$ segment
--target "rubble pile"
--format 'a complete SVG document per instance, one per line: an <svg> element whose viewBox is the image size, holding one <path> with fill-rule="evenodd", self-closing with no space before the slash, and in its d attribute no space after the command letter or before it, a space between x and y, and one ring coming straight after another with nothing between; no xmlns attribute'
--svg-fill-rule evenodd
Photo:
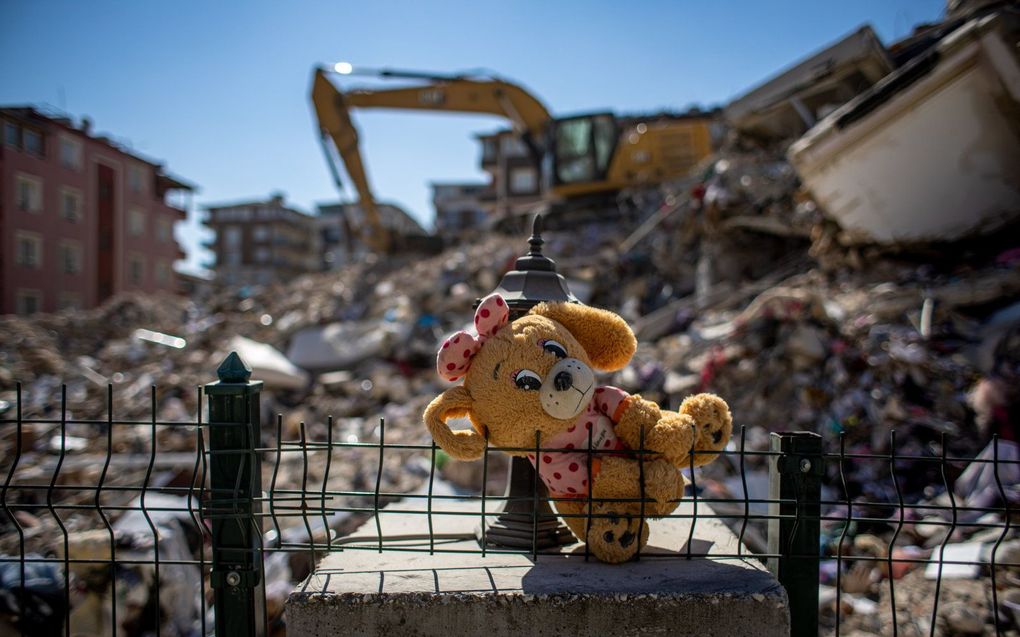
<svg viewBox="0 0 1020 637"><path fill-rule="evenodd" d="M842 431L875 449L884 449L889 429L898 426L918 427L954 435L966 432L973 417L965 398L982 373L966 352L980 343L981 323L974 315L989 304L1009 302L1020 292L1020 272L1015 268L1001 268L992 263L982 268L967 267L965 271L937 272L925 266L884 264L867 272L846 272L834 277L816 269L787 278L739 305L728 299L691 314L688 329L642 345L634 363L619 376L623 386L673 400L687 392L710 388L727 397L745 424L771 430L806 429L831 437Z"/></svg>
<svg viewBox="0 0 1020 637"><path fill-rule="evenodd" d="M295 366L281 367L278 360L243 356L266 383L263 393L263 472L264 488L288 493L307 487L306 506L318 509L320 489L368 492L395 494L414 492L430 474L426 453L388 449L380 474L376 449L334 449L327 481L325 451L301 452L298 441L378 442L382 433L380 418L385 418L385 443L428 444L419 416L428 400L439 391L431 362L443 328L469 315L478 292L495 287L498 274L517 256L510 243L498 237L424 261L397 260L382 267L366 262L337 273L306 275L285 286L223 291L201 305L175 296L124 295L92 311L0 318L0 417L13 420L18 412L16 384L21 383L21 416L30 422L0 432L0 451L10 462L19 448L14 484L48 486L60 461L57 503L92 507L102 477L102 503L114 525L118 559L152 559L151 531L122 528L128 518L116 508L137 509L141 486L188 488L194 480L197 427L155 427L148 425L154 410L157 422L196 423L200 385L216 380L215 370L229 350L257 346L282 356L297 333L337 324L387 332L387 337L309 383L307 373L297 370L304 382L292 384ZM108 560L110 536L102 519L91 510L59 510L60 522L46 509L46 490L13 490L9 502L25 506L14 511L27 555L49 555L62 544L64 525L72 558ZM203 542L187 512L196 502L176 496L158 505L185 512L182 520L160 523L160 557L179 559L183 535L193 535L185 549L194 560ZM102 620L81 615L110 608L108 573L103 565L85 565L75 575L85 583L84 598L72 600L75 625L95 625ZM270 604L278 616L291 585L309 571L310 559L303 553L285 553L274 567ZM287 543L308 540L301 503L289 495L277 504L278 516L265 526ZM152 581L151 565L139 564L119 570L119 586L140 593L139 605L155 603L143 583ZM22 539L6 517L0 529L0 555L20 555ZM358 524L349 514L336 513L324 522L341 534ZM373 507L371 496L328 501L326 507ZM186 603L184 616L165 607L161 617L191 624L199 620ZM308 518L315 541L325 541L322 515ZM66 426L61 436L61 383L67 386ZM171 634L191 634L181 626L164 626ZM119 607L119 618L132 618L132 610ZM355 348L357 343L343 342L339 354ZM107 387L112 387L112 410L108 412ZM104 470L108 452L117 462ZM506 465L492 462L494 474ZM452 468L451 479L465 471ZM148 494L148 507L158 494Z"/></svg>
<svg viewBox="0 0 1020 637"><path fill-rule="evenodd" d="M1020 270L1015 252L963 249L950 261L880 251L856 260L837 255L842 250L776 147L757 149L736 138L687 181L669 184L637 201L632 223L591 225L578 232L548 232L545 247L580 298L628 316L639 337L639 351L630 365L607 381L675 408L688 393L708 390L726 396L745 431L747 449L765 449L769 431L803 429L821 432L831 444L843 432L848 453L888 453L891 429L897 429L897 454L938 457L942 433L948 435L951 456L973 456L982 450L992 432L1006 433L993 408L984 415L968 398L977 386L1018 369L1009 347L1020 289ZM113 385L114 420L149 419L153 384L158 420L194 422L198 407L197 386L214 379L214 370L228 350L237 348L267 384L263 396L263 444L271 449L280 440L378 441L383 416L387 443L429 443L419 414L443 386L433 370L434 352L443 335L465 326L474 300L491 290L521 252L522 238L494 236L426 260L356 265L343 271L303 276L286 285L223 291L201 305L176 297L125 296L92 311L0 320L0 409L13 414L15 381L22 382L24 418L59 418L59 383L67 383L69 419L106 420L108 383ZM318 506L326 455L284 445L277 468L275 450L264 455L264 483L282 490L309 484L308 506ZM106 455L104 428L74 423L67 428L61 479L68 484L94 484ZM25 425L19 482L48 483L61 444L56 426ZM375 487L376 451L368 448L335 450L327 488L370 492ZM387 493L413 493L430 474L426 453L392 451L386 455L380 486ZM867 502L894 503L897 494L883 463L860 462L844 468L850 496ZM134 454L138 464L109 477L108 485L139 484L149 458L151 429L145 424L116 428L110 448L117 454ZM914 467L898 486L908 502L923 502L944 493L937 464ZM19 513L29 549L44 552L62 535L51 515ZM743 498L735 466L717 463L699 481L708 496ZM195 452L194 428L159 428L156 447L162 454ZM302 517L281 516L274 524L285 538L308 538ZM193 467L186 459L181 466L159 468L163 484L188 484ZM77 535L98 527L94 516L74 514L63 519L77 545ZM307 558L289 559L280 576L291 580L308 568ZM944 538L938 533L922 538L902 533L929 554ZM442 474L456 481L465 472L462 463L449 462ZM338 514L325 523L342 532L354 521ZM5 533L4 554L17 554L17 536ZM830 468L834 500L844 495L839 476ZM7 428L0 440L9 458L15 439ZM759 476L765 465L749 456L745 470ZM868 530L887 541L894 526ZM321 520L314 521L312 536L325 537ZM127 492L109 504L130 505ZM253 346L264 347L276 357L263 357Z"/></svg>
<svg viewBox="0 0 1020 637"><path fill-rule="evenodd" d="M284 351L293 335L306 328L334 323L370 325L377 330L389 323L397 325L402 347L410 339L409 349L402 349L393 339L366 353L366 357L406 363L430 350L439 330L434 315L467 315L478 290L495 285L499 269L516 256L506 240L492 239L463 250L420 262L389 265L386 269L360 263L341 272L306 275L285 285L224 291L201 306L176 296L123 295L94 310L22 317L7 315L0 318L0 394L5 410L13 406L15 383L22 383L25 418L59 406L59 384L68 385L68 404L78 419L94 419L106 417L106 385L113 384L117 418L135 418L149 415L149 386L158 385L157 403L162 414L174 394L189 407L184 413L195 413L194 388L215 379L215 369L237 335Z"/></svg>
<svg viewBox="0 0 1020 637"><path fill-rule="evenodd" d="M277 413L283 441L299 441L303 424L307 439L326 440L327 416L334 417L333 440L350 442L378 440L380 416L386 419L387 443L426 442L419 420L424 404L438 391L430 363L443 329L471 312L471 304L480 291L497 284L496 273L516 256L506 240L493 239L428 260L390 268L388 272L365 263L338 273L307 275L287 285L262 289L224 291L202 307L179 297L120 296L94 311L0 318L0 410L4 418L15 417L16 381L22 385L22 418L61 420L61 383L67 384L67 421L99 421L99 424L68 423L63 452L70 457L87 453L100 462L94 466L62 467L62 477L73 484L91 484L106 455L107 386L112 386L114 423L149 420L154 402L158 422L197 422L199 385L215 380L215 368L240 337L283 351L298 332L326 325L396 326L390 336L343 369L323 374L297 388L267 381L263 397L264 444L275 444ZM29 423L22 426L22 459L18 480L49 477L31 462L35 453L49 455L61 452L59 425ZM113 454L138 454L140 472L144 472L150 450L151 428L143 424L115 427L110 448ZM193 452L197 445L194 428L159 427L156 434L159 453ZM415 487L421 472L409 474L395 451L383 485L388 491L405 492ZM343 479L338 476L361 463L336 462L331 470L341 489L364 483L375 464ZM283 453L279 483L292 486L300 481L302 470L290 466L296 454ZM7 458L15 445L15 428L5 428L0 443ZM255 378L264 378L275 369L262 369L252 360ZM320 461L309 468L313 479L322 466ZM172 344L154 342L153 332Z"/></svg>
<svg viewBox="0 0 1020 637"><path fill-rule="evenodd" d="M730 129L716 153L681 180L620 195L619 216L589 223L549 218L544 247L580 301L617 311L633 325L640 346L630 364L604 381L674 408L690 393L712 390L730 402L738 430L730 449L767 450L771 431L809 430L823 435L830 453L843 448L854 460L829 459L823 485L823 557L844 556L839 574L834 559L822 561L822 621L834 622L838 580L844 634L893 631L891 582L895 582L898 629L929 632L927 614L939 572L944 572L936 630L946 634L992 634L996 617L989 610L991 544L998 544L995 561L1018 563L1016 506L1020 501L1020 261L1015 218L995 235L885 233L890 240L868 242L839 224L870 222L826 184L855 181L838 162L820 162L811 149L821 128L845 136L917 79L902 50L893 59L866 28L737 99L727 110ZM59 461L61 482L63 503L90 504L101 475L109 486L190 486L198 437L195 427L154 427L147 421L196 422L200 385L211 381L226 352L237 351L266 385L262 395L263 488L289 494L279 518L266 521L267 541L300 542L348 531L357 521L348 515L302 517L303 510L320 506L319 489L388 493L413 493L431 478L427 452L389 449L380 468L372 446L335 449L327 476L325 450L302 451L299 441L430 444L420 413L445 386L434 371L435 353L444 335L469 326L474 300L492 291L524 250L524 237L491 234L424 260L405 255L353 264L344 270L303 276L282 285L221 290L205 301L132 294L115 298L93 311L0 318L0 417L46 420L0 430L0 456L19 464L0 466L16 484L49 485ZM70 553L104 559L110 537L95 512L71 510L58 522L46 509L46 490L12 491L16 522L0 517L0 555L28 551L53 556L67 528ZM719 513L743 515L743 498L767 499L768 469L764 456L727 457L698 471L699 494L739 504ZM273 553L266 568L270 607L279 609L291 583L309 571L312 555ZM169 515L160 518L159 555L194 556L207 538L187 533L195 524ZM1010 565L996 572L1001 625L1020 629L1020 574ZM135 515L112 515L118 543L129 556L154 551ZM462 489L478 489L480 467L438 456L438 479ZM108 607L105 576L87 569L74 574L89 583L75 610ZM953 184L901 187L894 176L877 169L868 175L906 201L915 193L953 191ZM749 547L764 553L765 526L733 517ZM1019 32L978 14L962 34ZM137 507L137 490L105 493L103 506ZM945 199L942 224L980 212ZM197 617L185 603L183 613L169 614L182 635ZM500 492L501 467L493 455L488 492ZM358 496L326 506L372 506L372 497ZM67 385L67 421L61 436L61 383ZM843 206L839 213L820 207L821 193ZM176 495L166 508L185 510L194 503ZM816 78L816 59L828 57L826 78ZM1001 164L1008 167L1016 148L1003 144ZM104 461L112 453L121 463L107 476ZM914 205L922 226L938 220ZM144 564L134 580L151 581ZM943 54L959 54L946 37ZM897 219L870 219L878 229Z"/></svg>
<svg viewBox="0 0 1020 637"><path fill-rule="evenodd" d="M1016 371L1016 356L1001 364L1020 292L1020 271L1015 253L962 251L955 259L935 261L881 252L854 261L845 254L777 148L755 148L736 137L687 181L669 184L635 202L632 224L593 224L578 232L548 232L545 247L580 298L621 313L634 323L640 347L631 364L607 381L675 408L688 393L708 390L726 396L745 431L747 449L765 448L769 431L803 429L819 432L831 442L843 432L848 453L888 453L891 429L897 429L897 454L938 456L942 433L949 436L951 455L974 456L1003 425L992 417L981 420L967 395L994 373ZM15 381L22 382L24 418L59 418L59 385L67 383L69 419L105 420L108 383L113 386L115 420L148 419L154 384L158 420L194 422L198 407L197 386L214 379L214 369L229 349L265 346L277 359L241 353L267 383L263 396L263 444L272 448L280 440L378 441L383 416L387 443L428 443L419 414L442 387L433 370L434 350L444 334L465 326L474 300L493 289L521 251L522 238L493 236L427 260L355 265L343 271L303 276L286 285L223 291L202 305L176 297L122 296L93 311L0 320L0 409L12 413ZM264 481L278 489L321 488L326 455L286 447L275 469L276 451L265 455ZM71 424L63 453L94 461L66 464L60 476L70 484L93 484L106 453L106 435L93 425ZM46 484L61 443L54 426L25 425L19 481ZM372 491L377 468L375 450L335 450L327 489ZM388 493L412 493L430 473L425 454L393 451L386 456L380 485ZM151 432L146 424L115 429L111 447L115 454L136 454L138 465L109 478L109 485L138 484L148 462ZM863 461L845 469L850 496L889 504L897 498L887 469ZM937 496L942 480L934 464L919 468L899 484L909 503ZM734 467L719 463L700 480L709 496L743 498ZM27 548L43 552L61 532L50 515L18 518L29 533ZM160 454L195 451L194 429L159 428L156 444ZM283 537L308 537L300 516L275 520ZM63 520L74 537L97 527L92 515L72 515ZM161 471L165 483L188 483L191 463ZM291 578L309 565L289 562L281 577ZM353 521L336 515L326 523L341 531ZM7 533L3 553L17 553L16 536ZM14 441L9 428L0 439L8 458ZM749 456L746 471L764 472L764 465ZM465 471L452 461L443 473L452 478ZM833 471L829 485L842 497L842 487ZM928 553L941 536L919 541ZM870 531L888 540L892 527ZM324 538L323 524L317 520L312 534ZM127 493L116 504L131 504Z"/></svg>

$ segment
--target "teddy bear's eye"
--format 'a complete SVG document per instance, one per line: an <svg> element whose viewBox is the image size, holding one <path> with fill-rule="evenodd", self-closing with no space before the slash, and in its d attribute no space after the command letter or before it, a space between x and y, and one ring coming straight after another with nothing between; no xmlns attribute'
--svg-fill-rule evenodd
<svg viewBox="0 0 1020 637"><path fill-rule="evenodd" d="M539 376L535 373L529 370L521 370L514 375L514 382L518 388L524 390L540 390L542 382Z"/></svg>
<svg viewBox="0 0 1020 637"><path fill-rule="evenodd" d="M542 344L544 351L552 353L558 358L565 358L567 355L565 347L553 340L545 340Z"/></svg>

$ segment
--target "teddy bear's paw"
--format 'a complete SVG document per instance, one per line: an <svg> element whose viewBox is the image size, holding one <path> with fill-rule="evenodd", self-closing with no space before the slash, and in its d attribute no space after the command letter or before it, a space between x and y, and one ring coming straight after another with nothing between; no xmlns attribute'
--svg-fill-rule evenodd
<svg viewBox="0 0 1020 637"><path fill-rule="evenodd" d="M695 421L696 431L693 450L699 452L694 454L693 463L696 466L707 464L716 458L718 454L714 453L701 453L721 451L729 442L732 432L732 418L727 403L713 394L703 393L686 398L681 405L679 412L683 415L688 415Z"/></svg>
<svg viewBox="0 0 1020 637"><path fill-rule="evenodd" d="M593 516L588 531L588 545L592 553L601 561L609 563L620 563L630 560L647 542L649 529L647 524L638 514L616 510L610 505L593 505L592 510Z"/></svg>

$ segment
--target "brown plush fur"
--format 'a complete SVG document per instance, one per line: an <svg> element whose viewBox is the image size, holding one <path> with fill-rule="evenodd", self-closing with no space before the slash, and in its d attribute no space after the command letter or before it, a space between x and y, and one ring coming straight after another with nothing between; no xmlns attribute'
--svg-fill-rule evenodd
<svg viewBox="0 0 1020 637"><path fill-rule="evenodd" d="M622 318L611 312L574 303L541 303L531 310L531 314L548 318L565 328L584 348L594 368L607 372L616 371L623 368L630 360L636 350L637 344L636 339L630 328Z"/></svg>
<svg viewBox="0 0 1020 637"><path fill-rule="evenodd" d="M565 347L568 358L576 359L593 369L612 371L624 367L636 349L636 340L627 323L613 313L577 304L546 303L536 306L530 313L498 330L474 355L462 386L450 388L427 406L423 420L439 446L452 456L466 461L481 458L487 443L514 455L524 455L536 446L536 433L540 444L570 427L575 418L557 419L545 412L535 391L521 391L513 381L515 373L526 368L544 379L559 359L541 346L549 338ZM587 500L556 502L556 506L574 535L587 542L593 554L602 561L617 563L629 560L648 539L647 519L668 515L675 509L685 487L679 469L692 465L691 452L695 451L693 461L695 466L711 461L729 440L733 423L725 401L708 393L686 399L678 413L662 411L659 406L636 395L629 398L614 431L630 449L639 449L643 440L647 454L600 458L600 469L592 483L592 507L589 515ZM450 431L445 420L468 415L476 431ZM644 496L644 502L621 502L613 500L638 500Z"/></svg>

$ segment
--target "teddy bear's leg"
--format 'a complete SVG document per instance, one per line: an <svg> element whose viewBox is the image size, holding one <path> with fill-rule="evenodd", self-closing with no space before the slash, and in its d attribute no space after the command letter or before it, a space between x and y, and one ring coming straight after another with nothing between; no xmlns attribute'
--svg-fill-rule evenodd
<svg viewBox="0 0 1020 637"><path fill-rule="evenodd" d="M590 522L587 513L587 502L583 500L556 503L557 512L561 515L567 515L563 519L576 537L582 542L586 535L590 538L587 543L592 554L601 561L612 563L619 563L631 559L636 553L638 548L646 545L649 531L647 521L642 525L640 540L637 533L638 526L641 522L640 512L621 511L619 505L614 506L610 503L593 504Z"/></svg>
<svg viewBox="0 0 1020 637"><path fill-rule="evenodd" d="M685 485L682 479L671 485L673 492L667 504L655 503L641 511L640 503L593 502L591 509L592 513L590 524L586 520L582 520L582 532L587 528L587 543L592 553L601 561L609 563L621 563L631 559L647 545L649 534L648 518L660 517L673 512L682 496ZM671 466L672 473L679 475ZM582 506L580 510L585 511L586 507Z"/></svg>
<svg viewBox="0 0 1020 637"><path fill-rule="evenodd" d="M639 547L645 546L648 535L648 523L641 524L640 512L622 510L620 504L604 503L593 503L591 518L587 516L588 508L586 499L568 502L556 502L556 509L577 539L583 542L585 537L589 538L587 543L592 554L601 561L609 563L618 563L626 561L635 555ZM639 525L641 530L639 539L638 534ZM630 503L622 506L629 507Z"/></svg>
<svg viewBox="0 0 1020 637"><path fill-rule="evenodd" d="M667 515L676 509L678 502L682 499L685 485L682 475L671 465L662 459L646 462L643 471L645 484L645 505L643 511L645 517L653 518ZM638 461L628 458L611 457L604 459L592 500L600 498L619 499L633 499L642 497L638 483L642 470ZM587 499L570 500L553 503L576 538L583 541L586 534L587 520ZM620 503L625 506L635 505L639 518L642 512L641 502Z"/></svg>
<svg viewBox="0 0 1020 637"><path fill-rule="evenodd" d="M636 510L633 503L621 503L604 502L591 504L592 517L588 528L587 543L592 553L601 561L609 563L621 563L632 559L639 549L647 544L649 529L647 521L641 519L640 512Z"/></svg>
<svg viewBox="0 0 1020 637"><path fill-rule="evenodd" d="M717 457L718 453L699 453L721 451L728 443L732 434L732 418L727 403L717 396L706 392L685 398L679 410L681 417L690 417L695 423L695 435L692 449L699 452L693 457L693 466L699 466L709 463ZM688 466L692 463L688 457L687 462Z"/></svg>
<svg viewBox="0 0 1020 637"><path fill-rule="evenodd" d="M672 465L663 459L645 460L643 464L638 460L630 457L607 457L601 460L601 467L594 484L592 493L593 499L640 499L642 495L640 480L643 474L644 482L644 514L648 517L658 517L669 514L676 508L685 486L682 474ZM635 506L635 510L641 511L641 502L620 503Z"/></svg>
<svg viewBox="0 0 1020 637"><path fill-rule="evenodd" d="M602 460L601 469L594 482L592 493L591 520L584 519L582 527L590 549L598 559L612 564L630 560L647 542L649 529L646 519L667 515L675 509L684 491L683 477L678 470L663 459L649 460L642 463L632 458L609 457ZM645 502L640 501L642 494L640 479L643 473Z"/></svg>
<svg viewBox="0 0 1020 637"><path fill-rule="evenodd" d="M561 501L555 502L555 509L576 538L581 542L585 536L587 523L586 512L586 500Z"/></svg>

